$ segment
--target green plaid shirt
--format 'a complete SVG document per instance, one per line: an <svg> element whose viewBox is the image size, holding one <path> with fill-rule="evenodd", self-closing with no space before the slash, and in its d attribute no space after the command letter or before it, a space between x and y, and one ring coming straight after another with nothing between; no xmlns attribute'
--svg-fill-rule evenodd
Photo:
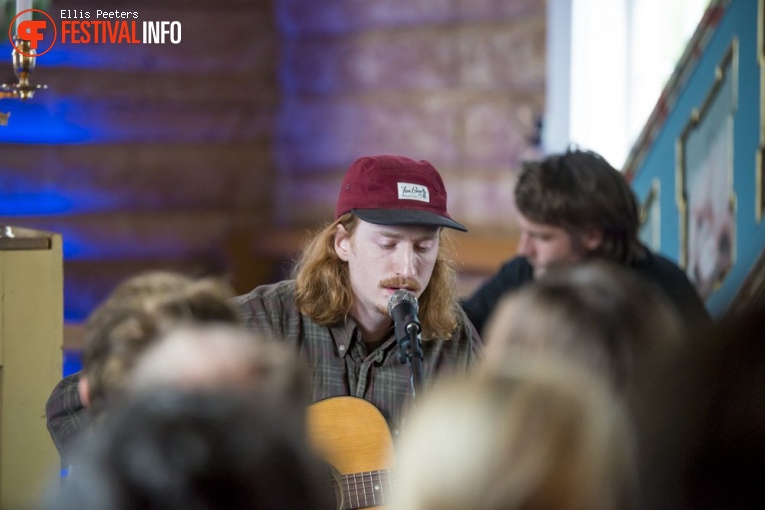
<svg viewBox="0 0 765 510"><path fill-rule="evenodd" d="M343 323L328 327L320 325L298 311L294 299L295 281L284 281L276 284L260 286L248 294L235 298L234 302L239 306L246 325L252 330L282 339L296 348L310 366L312 372L313 402L331 397L348 395L363 398L375 405L383 414L393 434L397 434L404 413L410 400L410 370L408 364L399 361L397 344L391 327L390 336L376 349L369 353L354 320L350 317ZM460 308L458 329L449 338L423 342L423 378L425 382L424 392L435 375L450 372L464 372L477 361L482 352L482 345L475 329Z"/></svg>

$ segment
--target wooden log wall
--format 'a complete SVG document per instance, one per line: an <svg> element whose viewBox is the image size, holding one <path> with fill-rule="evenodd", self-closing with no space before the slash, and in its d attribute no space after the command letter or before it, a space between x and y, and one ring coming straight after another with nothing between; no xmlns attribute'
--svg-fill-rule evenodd
<svg viewBox="0 0 765 510"><path fill-rule="evenodd" d="M273 127L279 101L277 71L279 43L272 1L219 0L153 1L140 0L109 5L109 10L136 11L141 20L181 21L183 38L180 44L57 44L49 55L39 56L33 80L49 86L26 104L41 109L38 135L28 133L26 143L2 144L0 197L5 203L1 222L63 233L64 242L67 318L79 321L124 277L145 269L164 268L196 274L227 273L230 240L271 227L273 160ZM64 6L55 1L50 13L60 17L59 8L91 12L91 20L105 4L92 0L73 0ZM17 108L1 135L9 137L26 125L25 111Z"/></svg>
<svg viewBox="0 0 765 510"><path fill-rule="evenodd" d="M160 2L136 0L112 8L139 12L139 20L176 20L182 22L182 42L177 45L59 45L48 60L40 56L33 78L50 86L29 102L33 124L24 121L24 110L17 107L0 137L0 223L63 233L65 261L65 306L69 320L80 320L123 278L142 269L165 268L200 274L227 274L240 291L283 276L306 233L331 217L341 175L356 157L379 153L398 153L430 161L443 173L449 192L451 213L472 230L457 243L465 293L512 254L516 237L512 188L521 159L536 156L537 120L543 114L545 75L545 3L537 0L377 0L371 3L355 0L167 0ZM73 0L63 7L54 1L53 9L103 10L96 0ZM29 131L19 139L13 129ZM9 58L0 67L10 70Z"/></svg>

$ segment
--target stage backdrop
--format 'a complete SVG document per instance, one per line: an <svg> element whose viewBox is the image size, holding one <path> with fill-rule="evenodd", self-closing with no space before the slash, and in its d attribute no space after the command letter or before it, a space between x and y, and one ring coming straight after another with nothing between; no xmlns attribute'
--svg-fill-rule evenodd
<svg viewBox="0 0 765 510"><path fill-rule="evenodd" d="M764 0L713 0L625 165L625 169L642 203L643 221L641 236L645 243L679 262L704 298L711 312L718 317L734 306L743 304L763 292L763 249L765 242L763 183L763 160L765 113L763 97L765 47L763 42Z"/></svg>

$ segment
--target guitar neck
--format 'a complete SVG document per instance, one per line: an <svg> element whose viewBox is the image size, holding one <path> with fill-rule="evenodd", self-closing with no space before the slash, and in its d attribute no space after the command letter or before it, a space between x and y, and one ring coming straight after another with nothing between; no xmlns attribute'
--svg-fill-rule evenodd
<svg viewBox="0 0 765 510"><path fill-rule="evenodd" d="M342 495L341 509L348 510L384 505L388 500L392 492L391 469L383 469L358 473L344 474L338 476L338 481Z"/></svg>

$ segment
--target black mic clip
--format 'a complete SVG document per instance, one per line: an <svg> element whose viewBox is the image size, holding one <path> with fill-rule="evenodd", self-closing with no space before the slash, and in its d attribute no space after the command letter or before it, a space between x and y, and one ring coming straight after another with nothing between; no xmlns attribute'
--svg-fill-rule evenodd
<svg viewBox="0 0 765 510"><path fill-rule="evenodd" d="M421 326L415 315L410 322L406 324L396 325L395 330L395 334L399 347L398 357L400 362L404 363L410 360L411 356L416 356L422 360L423 353L418 341L413 346L412 337L420 338Z"/></svg>
<svg viewBox="0 0 765 510"><path fill-rule="evenodd" d="M420 339L420 335L422 327L417 315L418 311L418 303L416 297L410 292L404 289L399 289L392 295L388 304L388 311L394 321L394 334L399 347L398 359L403 363L411 361L412 357L416 357L422 360L423 356Z"/></svg>

